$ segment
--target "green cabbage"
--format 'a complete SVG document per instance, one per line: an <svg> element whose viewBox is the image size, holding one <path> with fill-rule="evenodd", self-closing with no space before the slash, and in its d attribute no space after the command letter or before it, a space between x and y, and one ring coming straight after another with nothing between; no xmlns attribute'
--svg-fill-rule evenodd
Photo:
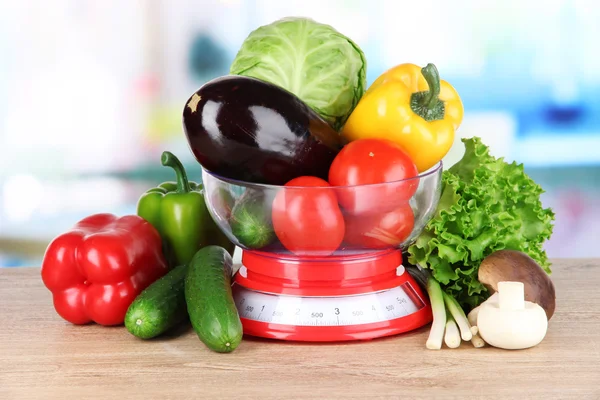
<svg viewBox="0 0 600 400"><path fill-rule="evenodd" d="M436 279L448 293L454 296L465 309L476 307L490 295L478 279L478 269L482 259L495 251L503 249L517 250L528 254L550 274L550 264L542 245L552 235L554 216L553 210L542 207L540 195L545 191L524 173L523 164L507 163L501 158L497 159L489 154L489 150L478 137L461 140L465 145L465 153L461 161L443 173L443 183L442 194L435 215L415 242L407 250L409 263L430 269Z"/></svg>
<svg viewBox="0 0 600 400"><path fill-rule="evenodd" d="M366 60L363 52L356 43L330 26L319 23L307 18L290 17L281 19L252 31L243 43L230 68L230 74L253 77L279 86L294 94L339 131L366 90Z"/></svg>

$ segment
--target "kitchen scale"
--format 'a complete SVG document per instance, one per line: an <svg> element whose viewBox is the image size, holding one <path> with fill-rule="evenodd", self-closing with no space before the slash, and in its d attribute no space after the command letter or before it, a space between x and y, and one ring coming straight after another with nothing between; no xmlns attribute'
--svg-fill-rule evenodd
<svg viewBox="0 0 600 400"><path fill-rule="evenodd" d="M293 253L277 240L260 248L252 248L244 244L246 237L238 236L230 223L235 207L250 199L252 206L244 216L256 222L270 214L276 196L288 196L292 199L305 188L257 184L225 178L203 169L202 177L208 209L221 230L242 250L241 266L235 275L232 290L245 335L281 340L325 342L371 339L398 334L419 328L433 321L429 298L402 265L402 250L416 239L435 212L441 193L441 163L419 176L417 188L410 200L414 221L409 236L399 239L393 236L390 226L398 226L396 218L384 223L388 230L381 240L393 239L393 244L383 243L381 247L358 247L345 242L332 254L324 255L307 246ZM346 196L350 193L358 198L373 199L372 210L380 210L376 194L387 193L401 205L408 200L396 194L393 188L407 188L402 181L392 183L347 187L329 187L318 189L323 195ZM304 209L303 220L319 218L318 212L311 214ZM290 200L289 207L294 207L294 202Z"/></svg>
<svg viewBox="0 0 600 400"><path fill-rule="evenodd" d="M371 339L407 332L432 322L432 313L428 298L402 265L401 251L393 249L373 253L319 258L284 256L245 250L242 254L242 265L236 275L233 287L234 299L246 334L264 338L299 341L317 341L321 342Z"/></svg>

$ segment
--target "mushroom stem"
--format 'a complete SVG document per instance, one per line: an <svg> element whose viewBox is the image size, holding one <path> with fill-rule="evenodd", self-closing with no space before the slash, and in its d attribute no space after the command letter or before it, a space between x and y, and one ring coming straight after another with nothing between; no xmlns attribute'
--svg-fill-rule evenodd
<svg viewBox="0 0 600 400"><path fill-rule="evenodd" d="M509 310L521 310L525 308L525 304L524 285L522 282L516 282L504 281L502 282L498 282L498 298L499 308Z"/></svg>

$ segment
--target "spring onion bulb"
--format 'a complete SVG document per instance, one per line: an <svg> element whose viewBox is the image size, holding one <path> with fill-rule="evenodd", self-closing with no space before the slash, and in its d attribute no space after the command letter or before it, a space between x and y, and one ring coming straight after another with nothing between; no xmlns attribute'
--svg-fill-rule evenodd
<svg viewBox="0 0 600 400"><path fill-rule="evenodd" d="M448 313L447 318L445 329L444 343L450 348L458 348L461 343L461 336L459 332L458 326L452 316L452 314Z"/></svg>
<svg viewBox="0 0 600 400"><path fill-rule="evenodd" d="M443 292L438 282L430 275L427 280L427 284L426 288L429 296L432 309L433 320L429 336L426 343L426 348L436 350L442 349L441 348L444 337L444 331L447 320Z"/></svg>
<svg viewBox="0 0 600 400"><path fill-rule="evenodd" d="M470 341L473 335L471 330L471 326L463 310L455 299L451 296L443 292L443 296L446 306L451 314L459 329L461 334L461 338L466 341Z"/></svg>

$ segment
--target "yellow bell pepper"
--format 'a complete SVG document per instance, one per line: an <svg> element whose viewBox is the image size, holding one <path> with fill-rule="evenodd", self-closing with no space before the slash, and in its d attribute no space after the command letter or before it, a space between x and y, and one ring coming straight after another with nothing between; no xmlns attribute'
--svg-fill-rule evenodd
<svg viewBox="0 0 600 400"><path fill-rule="evenodd" d="M462 122L464 111L463 104L456 90L448 83L440 78L436 67L432 63L423 68L413 64L401 64L387 71L375 80L360 100L340 133L346 141L368 138L386 138L399 144L410 156L420 172L427 170L439 162L449 151L453 143L456 130Z"/></svg>

